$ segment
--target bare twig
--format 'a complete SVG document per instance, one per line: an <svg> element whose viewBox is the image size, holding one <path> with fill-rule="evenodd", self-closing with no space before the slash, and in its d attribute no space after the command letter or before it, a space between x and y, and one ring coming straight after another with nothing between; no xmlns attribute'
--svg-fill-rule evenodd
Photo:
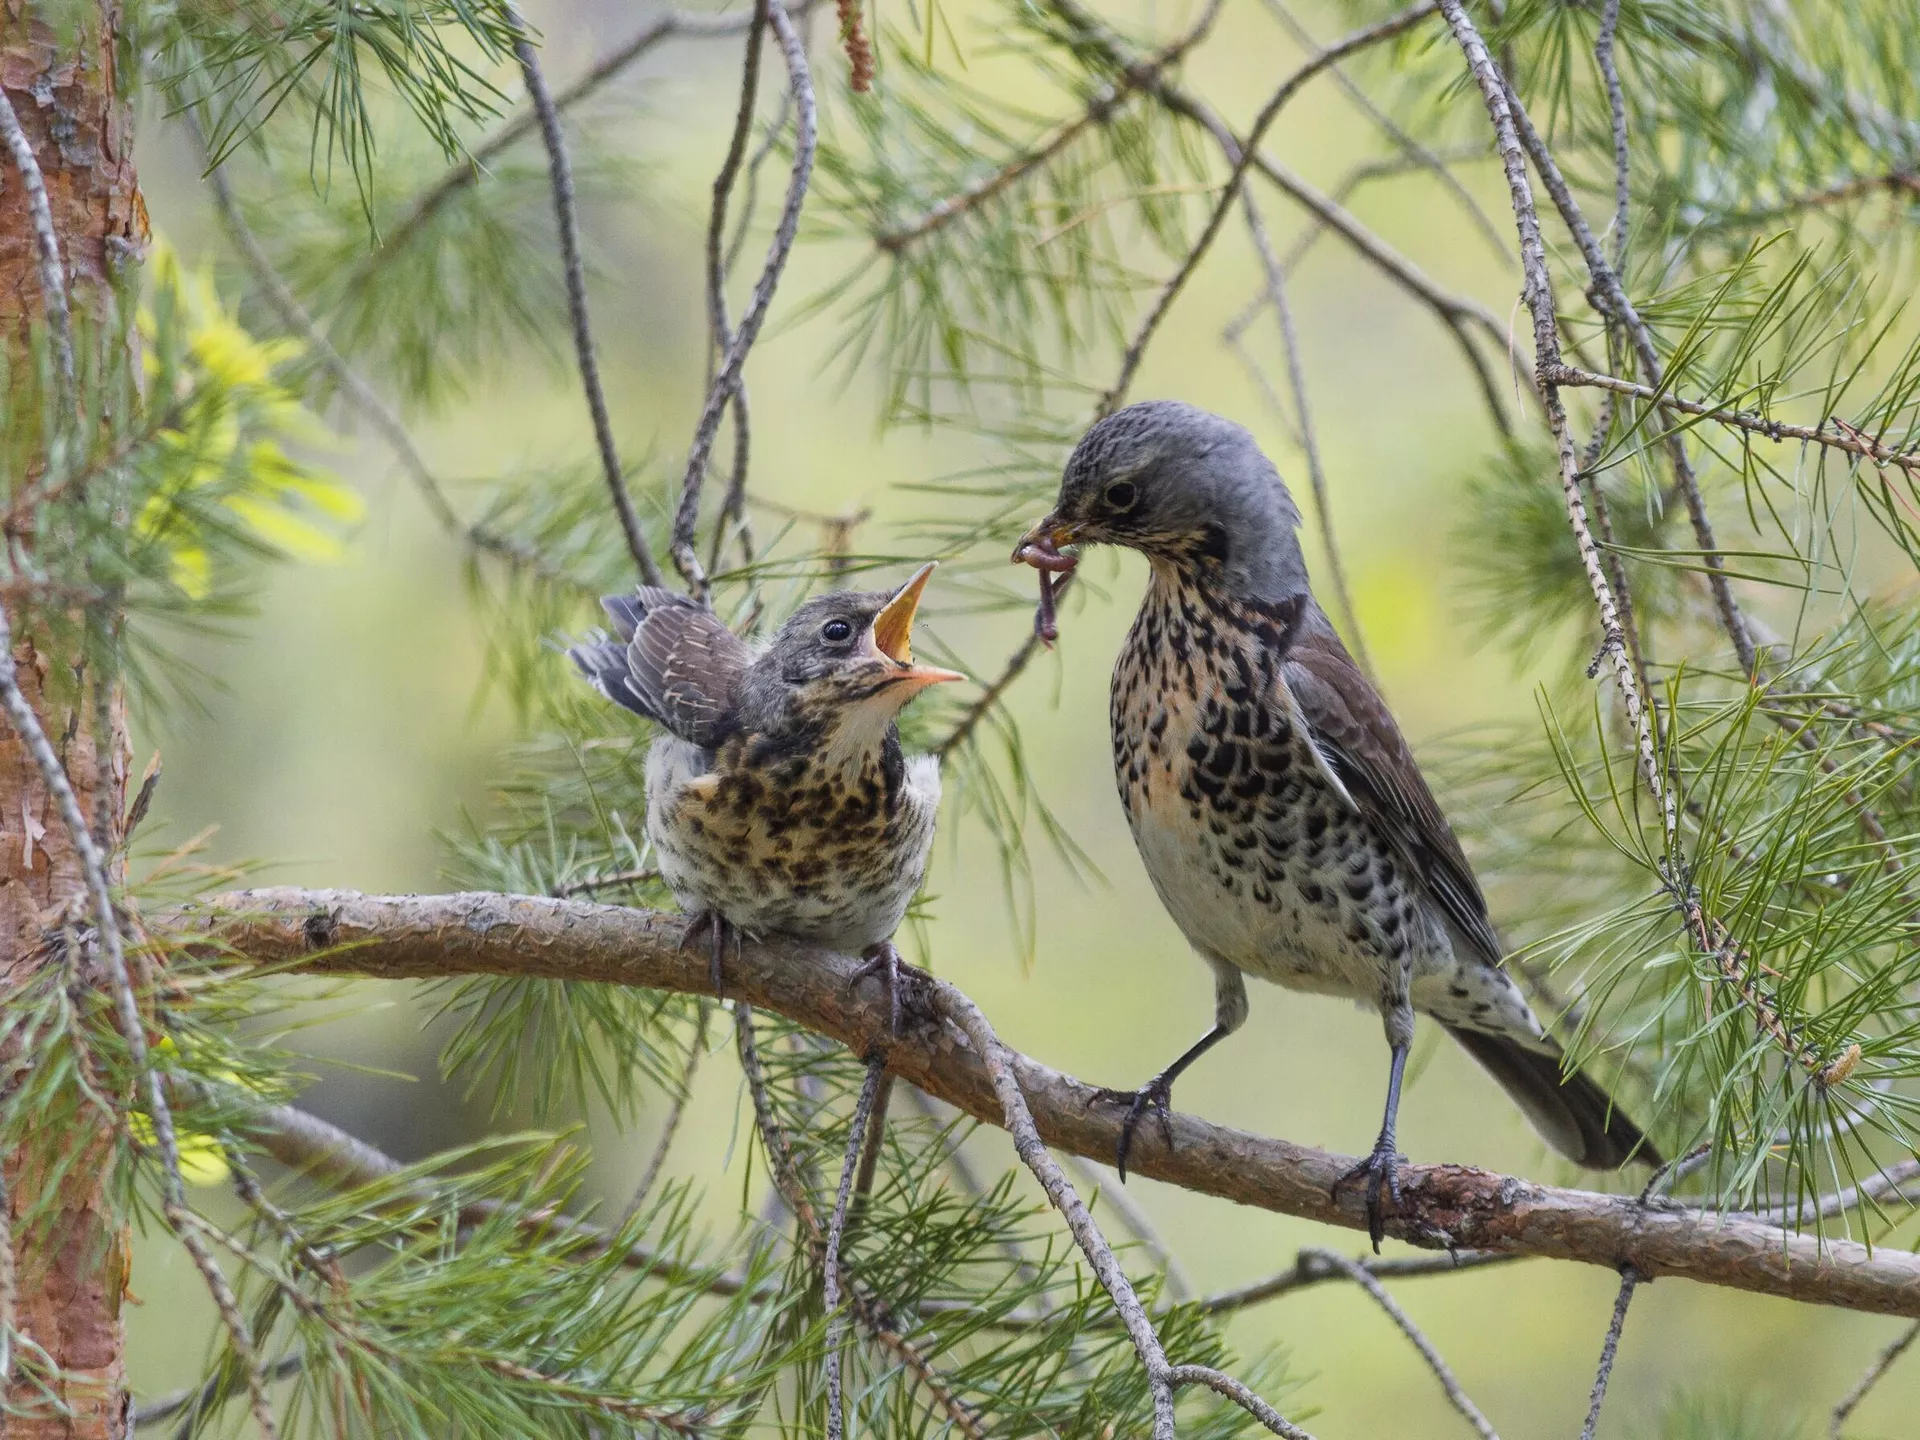
<svg viewBox="0 0 1920 1440"><path fill-rule="evenodd" d="M1621 1282L1598 1364L1588 1410L1581 1434L1581 1440L1594 1440L1629 1306L1635 1290L1642 1278L1632 1265L1623 1268Z"/></svg>
<svg viewBox="0 0 1920 1440"><path fill-rule="evenodd" d="M1084 1157L1068 1155L1065 1163L1094 1194L1093 1206L1107 1205L1130 1234L1141 1244L1165 1278L1167 1303L1183 1303L1195 1294L1194 1288L1177 1256L1161 1235L1150 1217L1123 1184L1109 1184L1092 1162Z"/></svg>
<svg viewBox="0 0 1920 1440"><path fill-rule="evenodd" d="M714 182L706 244L706 297L710 332L708 380L711 385L715 370L732 345L725 290L726 272L724 253L730 195L744 161L758 94L760 65L770 0L756 0L753 21L748 31L737 114L729 145ZM675 512L669 549L677 569L693 594L704 596L708 581L694 550L704 469L689 476ZM736 374L736 383L724 398L733 405L735 418L735 484L744 488L750 433L744 379Z"/></svg>
<svg viewBox="0 0 1920 1440"><path fill-rule="evenodd" d="M1020 1157L1061 1215L1118 1311L1147 1375L1153 1400L1155 1440L1171 1440L1175 1433L1172 1388L1168 1378L1169 1364L1153 1323L1085 1206L1039 1136L1022 1089L988 1020L973 1002L951 985L936 981L935 1002L939 1014L966 1035L974 1053L986 1070L1003 1111L1003 1119Z"/></svg>
<svg viewBox="0 0 1920 1440"><path fill-rule="evenodd" d="M966 744L979 723L997 706L1007 690L1044 646L1038 635L1030 633L1016 649L998 675L983 688L980 694L946 735L932 747L932 753L942 761L956 749ZM1054 592L1057 599L1071 583L1071 575L1063 575L1055 583Z"/></svg>
<svg viewBox="0 0 1920 1440"><path fill-rule="evenodd" d="M514 116L422 192L404 216L381 237L381 244L359 263L339 288L348 294L366 280L374 270L399 251L458 194L484 177L491 163L540 124L538 111L530 106ZM588 98L660 44L673 39L722 38L741 34L758 21L750 11L727 13L668 12L654 19L568 86L553 95L553 110L562 114ZM804 13L811 0L789 7L796 14Z"/></svg>
<svg viewBox="0 0 1920 1440"><path fill-rule="evenodd" d="M1594 46L1595 62L1601 71L1609 105L1614 152L1615 212L1613 223L1613 268L1617 274L1623 272L1628 243L1630 208L1630 149L1625 100L1615 56L1615 49L1620 13L1620 0L1605 0Z"/></svg>
<svg viewBox="0 0 1920 1440"><path fill-rule="evenodd" d="M824 1306L828 1325L825 1360L825 1377L828 1440L844 1440L845 1430L840 1353L843 1323L840 1288L841 1250L850 1198L878 1090L887 1070L884 1053L876 1053L868 1060L866 1076L850 1123L846 1152L832 1216L826 1234L823 1265Z"/></svg>
<svg viewBox="0 0 1920 1440"><path fill-rule="evenodd" d="M817 141L817 107L805 51L788 12L776 4L766 12L785 60L796 115L793 165L785 202L760 275L710 386L696 427L681 485L681 513L691 504L697 521L698 498L710 452L728 401L735 394L748 353L759 334L795 239L811 176ZM696 593L704 593L705 578L689 542L684 553L675 557Z"/></svg>
<svg viewBox="0 0 1920 1440"><path fill-rule="evenodd" d="M1546 368L1542 378L1560 386L1596 388L1656 404L1661 408L1714 421L1777 442L1797 440L1856 455L1878 465L1895 465L1911 475L1920 475L1920 454L1888 446L1837 416L1813 427L1776 420L1759 413L1707 404L1641 383L1558 363Z"/></svg>
<svg viewBox="0 0 1920 1440"><path fill-rule="evenodd" d="M63 822L79 861L94 916L100 950L113 994L115 1016L135 1069L146 1085L148 1118L162 1162L163 1213L171 1230L200 1271L224 1323L234 1355L246 1377L255 1420L268 1440L279 1437L266 1384L246 1321L226 1277L198 1234L191 1229L175 1128L162 1075L153 1062L125 954L120 924L107 877L107 857L95 840L69 778L19 685L10 622L0 607L0 703L24 749L29 753Z"/></svg>
<svg viewBox="0 0 1920 1440"><path fill-rule="evenodd" d="M31 144L8 97L0 91L0 134L18 169L34 231L44 309L58 377L63 389L60 399L63 411L73 403L76 378L71 319L66 275L45 182Z"/></svg>
<svg viewBox="0 0 1920 1440"><path fill-rule="evenodd" d="M694 1035L690 1041L688 1054L657 1140L617 1228L622 1231L640 1211L662 1172L666 1158L690 1100L693 1082L707 1044L707 1029L710 1007L702 1001Z"/></svg>
<svg viewBox="0 0 1920 1440"><path fill-rule="evenodd" d="M653 867L641 867L580 878L555 885L551 893L557 898L567 898L617 886L647 883L659 879L659 871Z"/></svg>
<svg viewBox="0 0 1920 1440"><path fill-rule="evenodd" d="M1313 77L1343 57L1399 35L1436 12L1436 0L1422 0L1418 4L1330 44L1289 76L1269 99L1256 118L1232 163L1232 170L1203 229L1137 329L1124 354L1118 376L1097 407L1100 414L1110 413L1119 406L1157 329L1213 243L1238 198L1265 135L1286 103Z"/></svg>
<svg viewBox="0 0 1920 1440"><path fill-rule="evenodd" d="M1207 1296L1198 1303L1206 1315L1226 1313L1324 1283L1352 1278L1348 1269L1327 1264L1320 1249L1299 1251L1294 1267L1256 1283ZM1352 1261L1377 1278L1409 1278L1447 1274L1509 1262L1523 1257L1511 1254L1488 1251L1464 1251L1428 1257L1365 1257Z"/></svg>
<svg viewBox="0 0 1920 1440"><path fill-rule="evenodd" d="M1311 1435L1285 1419L1271 1406L1238 1380L1214 1368L1196 1365L1184 1365L1171 1368L1168 1373L1169 1384L1176 1389L1191 1385L1202 1385L1229 1399L1252 1415L1272 1433L1282 1436L1284 1440L1314 1440Z"/></svg>
<svg viewBox="0 0 1920 1440"><path fill-rule="evenodd" d="M137 1430L156 1425L191 1407L195 1415L202 1413L218 1399L222 1378L216 1373L201 1385L180 1391L146 1405L136 1406L131 1416L132 1427ZM266 1370L267 1377L276 1382L297 1374L306 1362L304 1354L296 1350L275 1360Z"/></svg>
<svg viewBox="0 0 1920 1440"><path fill-rule="evenodd" d="M1266 295L1274 310L1281 336L1300 440L1306 459L1327 567L1351 646L1364 671L1373 672L1334 532L1330 498L1307 393L1305 373L1291 307L1286 294L1286 276L1280 266L1258 208L1250 195L1243 197L1249 231L1266 276Z"/></svg>
<svg viewBox="0 0 1920 1440"><path fill-rule="evenodd" d="M415 485L433 517L449 535L480 552L489 553L555 581L566 579L528 546L460 518L439 481L416 448L403 421L372 386L333 345L278 272L241 211L223 163L207 171L222 226L284 330L301 341L320 362L339 390L376 430ZM189 110L187 121L208 164L212 161L196 117Z"/></svg>
<svg viewBox="0 0 1920 1440"><path fill-rule="evenodd" d="M711 993L706 959L682 948L686 918L626 907L484 893L431 896L369 896L347 891L268 889L237 893L146 917L149 930L192 952L287 971L399 979L491 974L617 984L693 995ZM1833 1237L1790 1233L1744 1216L1641 1204L1635 1198L1547 1186L1462 1166L1407 1166L1402 1169L1402 1206L1388 1221L1389 1234L1431 1249L1491 1250L1599 1265L1613 1272L1630 1260L1648 1279L1668 1276L1851 1309L1920 1318L1920 1255ZM731 960L728 988L746 1003L766 1007L861 1054L885 1045L893 1074L985 1122L1006 1123L998 1088L978 1057L940 1032L908 1025L893 1034L889 1006L879 993L848 991L858 959L772 937L744 943ZM1351 1157L1239 1132L1176 1113L1169 1147L1154 1130L1140 1136L1134 1148L1140 1173L1200 1193L1349 1229L1365 1229L1365 1204L1350 1188L1332 1193ZM1102 1160L1114 1154L1123 1112L1102 1101L1098 1090L1023 1056L1009 1057L1039 1133L1049 1145Z"/></svg>
<svg viewBox="0 0 1920 1440"><path fill-rule="evenodd" d="M1121 67L1118 76L1087 104L1084 111L1050 130L1044 137L984 177L936 203L916 219L874 235L874 244L883 251L895 255L972 211L1046 165L1078 137L1094 127L1106 124L1126 100L1141 92L1206 36L1223 5L1223 0L1211 0L1191 29L1162 50Z"/></svg>
<svg viewBox="0 0 1920 1440"><path fill-rule="evenodd" d="M1466 1394L1443 1357L1368 1267L1333 1250L1302 1251L1303 1258L1310 1253L1318 1263L1337 1270L1362 1288L1381 1307L1419 1353L1440 1383L1449 1401L1484 1440L1499 1440L1491 1425Z"/></svg>
<svg viewBox="0 0 1920 1440"><path fill-rule="evenodd" d="M1829 1430L1830 1440L1839 1440L1852 1413L1887 1371L1920 1336L1920 1321L1907 1328L1879 1354L1861 1377L1837 1405L1832 1413Z"/></svg>
<svg viewBox="0 0 1920 1440"><path fill-rule="evenodd" d="M609 494L631 554L646 584L661 585L663 578L651 553L627 487L600 378L588 310L571 165L557 109L542 72L538 54L516 6L510 3L503 12L516 37L514 49L528 95L537 117L548 158L549 178L578 367Z"/></svg>

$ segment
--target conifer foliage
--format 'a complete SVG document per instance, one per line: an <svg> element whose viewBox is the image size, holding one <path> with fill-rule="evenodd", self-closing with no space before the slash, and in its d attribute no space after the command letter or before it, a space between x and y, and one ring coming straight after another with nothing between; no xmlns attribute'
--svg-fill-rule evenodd
<svg viewBox="0 0 1920 1440"><path fill-rule="evenodd" d="M1908 309L1920 199L1920 28L1900 0L1346 0L1298 13L1287 0L1092 9L1081 0L746 5L641 16L579 76L549 74L542 36L509 0L43 0L0 16L0 300L6 557L0 575L0 807L9 857L0 974L0 1436L182 1436L1306 1435L1313 1388L1224 1340L1226 1316L1313 1283L1358 1284L1406 1331L1466 1426L1496 1433L1388 1287L1531 1254L1609 1263L1623 1273L1586 1424L1593 1436L1635 1287L1665 1274L1916 1319L1920 1271L1898 1228L1920 1190L1920 775L1920 331ZM1463 746L1436 772L1491 890L1521 895L1511 966L1677 1159L1640 1196L1602 1197L1414 1166L1392 1234L1446 1254L1358 1261L1328 1250L1220 1296L1187 1294L1152 1230L1055 1157L1109 1157L1115 1126L1072 1081L1008 1050L958 989L916 979L906 1034L884 1035L885 1001L840 983L851 962L747 940L741 992L716 1002L679 938L639 822L646 735L569 679L551 638L595 624L597 595L645 580L684 587L742 630L764 634L813 589L938 555L955 607L1003 615L974 654L925 645L980 683L912 713L909 744L942 757L949 833L999 858L1014 936L1032 947L1035 842L1080 862L1006 705L1040 651L1005 556L1087 423L1121 404L1203 268L1239 278L1247 307L1224 335L1295 436L1335 619L1357 644L1289 290L1312 251L1340 246L1447 341L1437 368L1380 364L1379 390L1441 390L1475 413L1482 453L1457 522L1476 537L1464 596L1488 640L1552 671L1530 726ZM471 602L524 735L494 813L445 845L450 902L231 889L186 853L128 861L155 779L127 775L125 711L191 703L182 635L242 623L265 568L334 552L362 515L355 489L317 460L334 425L376 438L467 558ZM630 454L598 367L582 203L640 181L612 126L720 153L700 255L711 363L682 449ZM423 986L446 1017L445 1071L553 1133L510 1133L405 1166L303 1112L296 971ZM915 488L911 526L785 510L756 496L750 362L781 318L835 333L848 422L952 428L983 461ZM408 435L531 346L579 382L579 443L547 467L450 487ZM126 1394L119 1314L129 1225L186 1248L221 1322L203 1368L169 1397ZM1144 1173L1268 1208L1359 1228L1361 1209L1327 1191L1339 1158L1186 1120ZM736 1230L712 1234L703 1186L657 1179L696 1066L733 1066L753 1171ZM134 106L196 145L227 266L215 272L146 234L122 134ZM1456 292L1357 217L1356 197L1396 186L1498 260L1504 290ZM615 118L600 104L647 55L695 51L739 88L716 135L666 113ZM1371 149L1331 191L1297 174L1268 131L1307 86L1338 89ZM582 1202L590 1151L569 1116L668 1116L647 1180L620 1214ZM1257 111L1233 114L1196 79L1230 23L1272 70ZM1682 1398L1665 1425L1673 1437L1757 1434L1750 1417ZM980 1174L975 1120L1010 1131L1017 1164ZM837 277L804 293L787 270L800 246ZM1839 1404L1837 1435L1910 1330ZM937 961L939 905L913 919Z"/></svg>

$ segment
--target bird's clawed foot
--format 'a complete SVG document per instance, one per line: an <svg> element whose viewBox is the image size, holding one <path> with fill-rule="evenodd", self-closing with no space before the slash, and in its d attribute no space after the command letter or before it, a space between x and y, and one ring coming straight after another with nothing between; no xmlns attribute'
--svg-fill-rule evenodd
<svg viewBox="0 0 1920 1440"><path fill-rule="evenodd" d="M884 977L889 999L889 1035L898 1036L901 1026L900 974L902 963L898 950L891 941L884 941L864 953L864 963L847 979L850 992L862 980L878 975Z"/></svg>
<svg viewBox="0 0 1920 1440"><path fill-rule="evenodd" d="M709 958L711 982L716 998L725 999L723 964L725 952L730 942L738 956L741 945L740 932L716 910L703 910L694 916L683 936L680 949L691 949L703 931L709 936L710 944Z"/></svg>
<svg viewBox="0 0 1920 1440"><path fill-rule="evenodd" d="M1164 1072L1135 1092L1103 1090L1098 1093L1097 1100L1128 1106L1116 1149L1116 1169L1123 1184L1126 1180L1128 1162L1136 1132L1142 1121L1150 1114L1156 1119L1163 1143L1170 1151L1173 1147L1173 1134L1170 1117L1172 1074Z"/></svg>
<svg viewBox="0 0 1920 1440"><path fill-rule="evenodd" d="M1383 1190L1397 1212L1402 1202L1398 1172L1405 1159L1397 1151L1393 1135L1389 1131L1379 1137L1370 1155L1335 1181L1332 1192L1335 1196L1346 1187L1364 1178L1369 1233L1374 1252L1378 1254L1384 1234L1384 1221L1381 1201Z"/></svg>

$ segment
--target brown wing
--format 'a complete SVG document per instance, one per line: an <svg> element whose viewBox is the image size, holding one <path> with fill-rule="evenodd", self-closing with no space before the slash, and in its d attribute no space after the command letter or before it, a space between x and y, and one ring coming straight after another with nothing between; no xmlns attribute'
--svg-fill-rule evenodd
<svg viewBox="0 0 1920 1440"><path fill-rule="evenodd" d="M1323 619L1316 625L1310 618L1291 642L1282 674L1321 751L1358 806L1374 820L1455 926L1490 964L1498 964L1503 950L1471 868L1388 709Z"/></svg>
<svg viewBox="0 0 1920 1440"><path fill-rule="evenodd" d="M726 739L735 723L738 686L751 661L751 651L708 608L679 593L655 587L642 587L632 596L608 596L603 604L625 647L604 640L576 647L569 652L588 679L620 704L654 720L693 744L712 749Z"/></svg>

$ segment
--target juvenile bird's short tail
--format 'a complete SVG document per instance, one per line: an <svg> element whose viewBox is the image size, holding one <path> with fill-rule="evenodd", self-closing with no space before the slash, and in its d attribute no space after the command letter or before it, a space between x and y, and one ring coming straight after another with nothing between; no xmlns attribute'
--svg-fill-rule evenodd
<svg viewBox="0 0 1920 1440"><path fill-rule="evenodd" d="M1655 1167L1664 1162L1642 1132L1599 1085L1581 1072L1563 1077L1558 1046L1550 1054L1526 1047L1513 1040L1448 1025L1448 1032L1507 1092L1543 1138L1558 1152L1583 1167L1599 1170L1617 1170L1632 1160Z"/></svg>

